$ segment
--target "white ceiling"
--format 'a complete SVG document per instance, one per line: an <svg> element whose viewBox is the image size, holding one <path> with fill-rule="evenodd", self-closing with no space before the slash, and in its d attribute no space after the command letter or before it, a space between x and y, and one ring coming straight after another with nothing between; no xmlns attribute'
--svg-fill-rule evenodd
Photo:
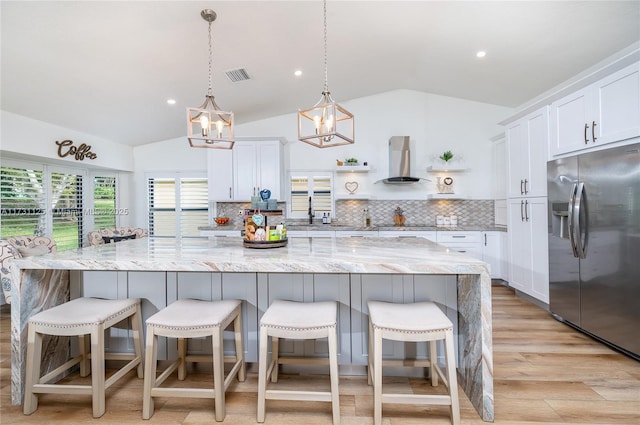
<svg viewBox="0 0 640 425"><path fill-rule="evenodd" d="M292 112L313 105L319 98L324 82L322 1L67 1L1 1L1 108L8 111L133 146L185 135L186 107L201 105L208 86L208 47L207 24L200 16L201 9L212 8L219 17L213 24L214 59L213 92L221 108L234 111L237 124ZM333 96L338 102L396 89L410 89L511 107L517 107L598 62L640 40L640 1L466 1L356 1L328 0L328 83ZM225 70L245 67L252 80L232 83L223 75ZM480 48L488 52L482 61L474 56ZM167 97L178 100L174 107L166 104ZM295 69L304 71L301 77L292 76Z"/></svg>

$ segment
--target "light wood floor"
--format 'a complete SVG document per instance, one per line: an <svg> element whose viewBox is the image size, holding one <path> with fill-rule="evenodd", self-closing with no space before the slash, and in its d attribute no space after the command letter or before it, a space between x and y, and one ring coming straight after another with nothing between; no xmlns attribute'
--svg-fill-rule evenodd
<svg viewBox="0 0 640 425"><path fill-rule="evenodd" d="M513 290L499 285L493 287L493 335L494 351L495 423L519 425L544 424L640 424L640 363L610 349L606 346L552 319L548 313L514 296ZM91 420L90 396L41 395L39 408L32 416L22 416L21 407L10 405L9 306L1 306L0 311L0 424L130 424L135 423L196 425L215 423L212 401L195 399L158 399L154 416L148 422L141 419L142 380L135 378L133 373L107 391L107 413L99 420ZM341 376L340 383L342 425L373 424L372 388L367 386L365 377ZM267 401L266 423L306 425L331 424L330 403ZM227 395L227 415L224 424L255 424L257 376L251 372L245 383L233 383ZM450 424L447 409L443 407L416 407L408 405L386 405L383 409L383 425ZM385 384L409 392L434 391L423 380L402 378L385 378ZM294 384L294 377L280 375L283 385L323 388L328 386L326 377L308 376ZM483 424L464 394L460 393L462 424ZM207 385L211 378L203 371L189 376ZM79 382L83 379L75 375L69 381Z"/></svg>

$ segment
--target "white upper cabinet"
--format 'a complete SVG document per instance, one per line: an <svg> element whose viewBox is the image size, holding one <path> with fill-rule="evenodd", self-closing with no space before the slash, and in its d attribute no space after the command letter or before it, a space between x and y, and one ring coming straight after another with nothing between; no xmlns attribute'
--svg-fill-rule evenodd
<svg viewBox="0 0 640 425"><path fill-rule="evenodd" d="M284 167L282 142L278 140L270 140L266 141L236 141L232 150L224 150L214 149L208 151L209 201L250 201L252 196L258 196L260 190L267 189L271 191L271 198L280 200L284 200L283 181L282 171Z"/></svg>
<svg viewBox="0 0 640 425"><path fill-rule="evenodd" d="M208 197L209 201L229 201L233 200L233 151L224 149L207 149L208 167L207 171L208 179Z"/></svg>
<svg viewBox="0 0 640 425"><path fill-rule="evenodd" d="M508 177L507 189L509 198L542 196L546 196L546 168L548 145L548 108L546 106L508 125L506 133L507 137Z"/></svg>
<svg viewBox="0 0 640 425"><path fill-rule="evenodd" d="M640 136L640 64L635 63L600 80L582 89L552 103L550 117L550 152L552 156L563 154Z"/></svg>

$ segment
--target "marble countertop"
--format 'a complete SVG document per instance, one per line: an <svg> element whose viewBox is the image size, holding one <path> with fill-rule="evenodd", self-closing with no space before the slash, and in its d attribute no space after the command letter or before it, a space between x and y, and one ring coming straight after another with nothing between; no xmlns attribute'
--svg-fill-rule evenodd
<svg viewBox="0 0 640 425"><path fill-rule="evenodd" d="M343 225L337 224L291 224L287 225L287 230L310 230L314 231L318 230L339 231L441 231L445 232L456 231L507 231L506 227L496 226L487 227L485 226L468 226L446 227L440 227L424 225L417 225L395 226L391 224L387 225L376 225L368 227ZM201 231L222 231L232 230L242 231L242 226L227 225L225 226L217 226L202 226L197 229Z"/></svg>
<svg viewBox="0 0 640 425"><path fill-rule="evenodd" d="M488 274L487 265L482 261L454 252L425 239L387 238L289 238L287 247L268 249L253 249L243 247L241 237L180 239L151 237L37 256L15 259L14 264L20 269L95 270L160 271L189 271L291 273L364 273L419 274Z"/></svg>

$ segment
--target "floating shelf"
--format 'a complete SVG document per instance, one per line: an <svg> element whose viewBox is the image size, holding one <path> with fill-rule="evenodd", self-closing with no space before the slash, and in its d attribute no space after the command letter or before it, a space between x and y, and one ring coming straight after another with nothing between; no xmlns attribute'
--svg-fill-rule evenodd
<svg viewBox="0 0 640 425"><path fill-rule="evenodd" d="M372 199L370 195L365 193L360 194L360 193L355 194L341 193L336 193L334 197L335 200L367 200Z"/></svg>
<svg viewBox="0 0 640 425"><path fill-rule="evenodd" d="M427 168L427 172L463 172L467 170L467 168L461 167L452 167L428 166Z"/></svg>
<svg viewBox="0 0 640 425"><path fill-rule="evenodd" d="M366 172L370 171L370 166L359 165L357 166L336 166L335 171L340 173L353 172Z"/></svg>
<svg viewBox="0 0 640 425"><path fill-rule="evenodd" d="M471 198L458 194L443 194L437 193L435 194L427 194L427 199L450 199L454 200L469 199Z"/></svg>

